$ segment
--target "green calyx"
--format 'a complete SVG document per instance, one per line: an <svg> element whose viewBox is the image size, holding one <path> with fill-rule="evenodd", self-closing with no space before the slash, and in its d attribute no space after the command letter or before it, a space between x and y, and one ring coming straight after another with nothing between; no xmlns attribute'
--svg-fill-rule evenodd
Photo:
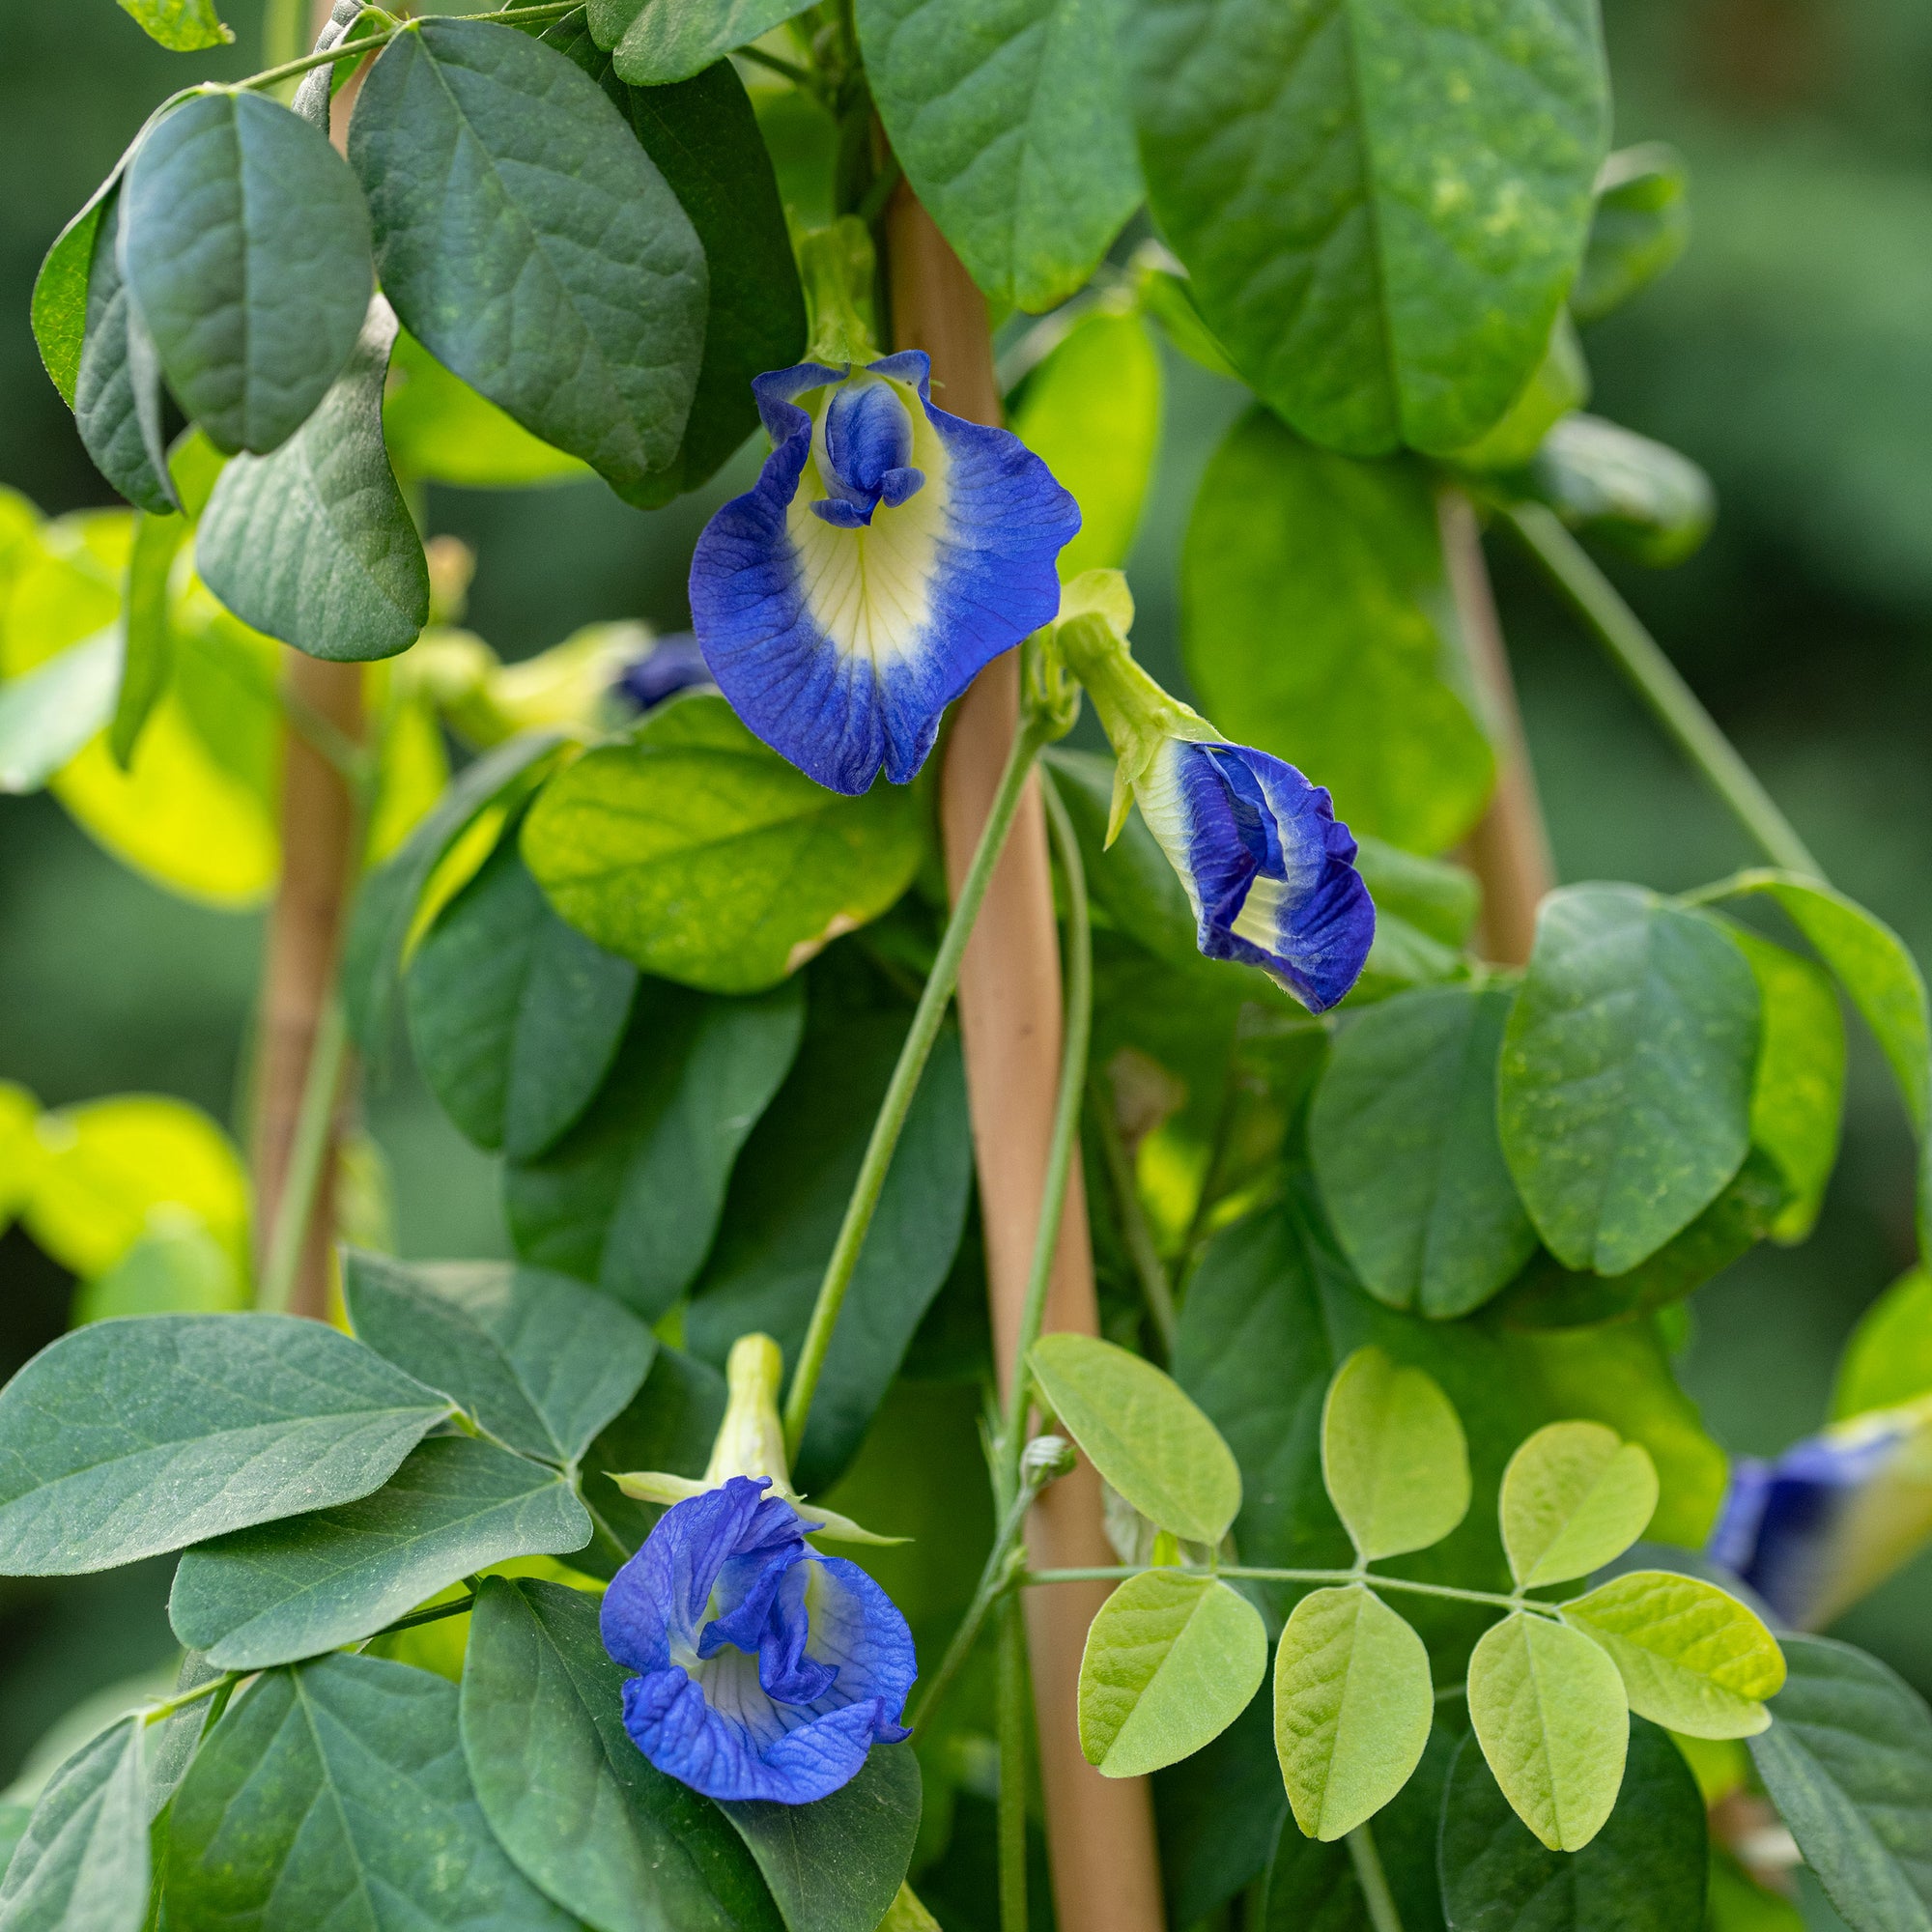
<svg viewBox="0 0 1932 1932"><path fill-rule="evenodd" d="M865 223L849 214L800 239L798 260L811 324L806 359L832 364L866 364L880 357L874 328L872 293L876 270L875 250Z"/></svg>

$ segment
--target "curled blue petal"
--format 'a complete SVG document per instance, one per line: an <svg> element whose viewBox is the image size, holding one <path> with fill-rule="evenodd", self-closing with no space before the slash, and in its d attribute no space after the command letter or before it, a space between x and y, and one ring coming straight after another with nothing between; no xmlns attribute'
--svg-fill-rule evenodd
<svg viewBox="0 0 1932 1932"><path fill-rule="evenodd" d="M1039 461L1008 432L967 422L930 405L927 356L909 351L853 370L810 363L759 377L753 386L774 446L754 488L719 510L697 543L689 582L694 623L714 680L749 727L821 784L849 795L867 791L882 769L894 783L910 781L931 750L942 713L986 664L1055 616L1059 604L1056 555L1080 526L1077 505Z"/></svg>
<svg viewBox="0 0 1932 1932"><path fill-rule="evenodd" d="M657 639L650 646L625 664L611 687L613 695L640 712L651 709L681 691L711 682L711 674L694 633L676 633Z"/></svg>
<svg viewBox="0 0 1932 1932"><path fill-rule="evenodd" d="M1367 889L1353 864L1357 847L1347 827L1334 819L1330 795L1284 761L1247 747L1169 738L1135 789L1143 813L1182 881L1198 918L1198 943L1206 956L1260 966L1313 1011L1326 1010L1346 995L1362 971L1374 936L1375 913Z"/></svg>
<svg viewBox="0 0 1932 1932"><path fill-rule="evenodd" d="M1773 1462L1737 1458L1722 1511L1709 1543L1709 1553L1751 1586L1781 1621L1800 1630L1821 1629L1913 1556L1932 1535L1932 1404L1921 1402L1855 1418L1797 1443Z"/></svg>
<svg viewBox="0 0 1932 1932"><path fill-rule="evenodd" d="M631 1738L657 1768L715 1799L810 1804L854 1777L874 1742L896 1743L908 1735L897 1721L917 1671L912 1639L904 1619L880 1587L853 1563L820 1555L803 1541L811 1525L779 1496L764 1494L770 1479L738 1477L670 1508L610 1586L602 1611L603 1641L614 1660L639 1673L624 1685L624 1721Z"/></svg>

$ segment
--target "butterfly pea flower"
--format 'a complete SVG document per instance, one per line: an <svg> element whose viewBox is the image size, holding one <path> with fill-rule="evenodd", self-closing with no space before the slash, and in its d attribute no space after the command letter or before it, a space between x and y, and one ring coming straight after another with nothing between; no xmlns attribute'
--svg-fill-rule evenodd
<svg viewBox="0 0 1932 1932"><path fill-rule="evenodd" d="M1312 1011L1324 1011L1348 994L1363 969L1376 930L1373 902L1355 866L1356 842L1333 812L1330 794L1281 758L1224 740L1206 720L1171 696L1133 661L1126 639L1134 607L1120 573L1095 571L1068 582L1054 634L1055 647L1085 686L1118 754L1110 843L1133 801L1179 877L1197 919L1197 942L1205 956L1258 966Z"/></svg>
<svg viewBox="0 0 1932 1932"><path fill-rule="evenodd" d="M1850 1418L1794 1445L1774 1461L1739 1458L1709 1552L1751 1586L1779 1619L1798 1630L1821 1629L1899 1568L1932 1538L1932 1397Z"/></svg>
<svg viewBox="0 0 1932 1932"><path fill-rule="evenodd" d="M803 1504L789 1487L777 1399L781 1365L776 1343L754 1334L735 1343L727 1366L728 1406L703 1482L648 1472L617 1479L628 1493L671 1503L643 1545L611 1580L602 1610L602 1635L611 1657L636 1673L623 1686L623 1722L634 1743L658 1769L714 1799L804 1804L828 1796L855 1776L874 1743L896 1743L910 1735L898 1721L918 1669L906 1620L880 1586L853 1562L820 1553L805 1539L835 1528L854 1541L890 1542Z"/></svg>
<svg viewBox="0 0 1932 1932"><path fill-rule="evenodd" d="M754 488L722 507L698 540L690 574L690 600L696 631L713 679L751 730L821 784L848 795L866 792L881 771L895 784L914 778L933 746L943 711L988 663L1053 619L1058 603L1057 554L1079 528L1079 509L1042 464L1009 432L965 421L932 405L926 355L913 351L867 360L811 361L758 377L752 385L773 447Z"/></svg>

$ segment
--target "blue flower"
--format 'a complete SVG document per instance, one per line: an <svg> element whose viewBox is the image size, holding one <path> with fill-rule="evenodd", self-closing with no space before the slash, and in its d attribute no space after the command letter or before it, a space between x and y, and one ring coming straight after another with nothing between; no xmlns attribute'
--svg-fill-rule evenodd
<svg viewBox="0 0 1932 1932"><path fill-rule="evenodd" d="M1932 1535L1932 1398L1851 1418L1794 1445L1774 1462L1738 1458L1709 1553L1750 1585L1782 1622L1804 1631L1822 1628L1909 1560Z"/></svg>
<svg viewBox="0 0 1932 1932"><path fill-rule="evenodd" d="M612 1658L639 1673L624 1684L623 1716L628 1734L656 1768L715 1799L808 1804L838 1790L858 1773L873 1742L895 1743L909 1735L897 1722L917 1669L906 1621L876 1582L849 1560L821 1556L802 1540L812 1526L780 1496L765 1494L770 1479L736 1476L669 1509L610 1586L602 1610L603 1640Z"/></svg>
<svg viewBox="0 0 1932 1932"><path fill-rule="evenodd" d="M710 683L712 677L694 634L676 633L655 639L650 646L628 661L611 688L613 696L640 712L649 710L684 689Z"/></svg>
<svg viewBox="0 0 1932 1932"><path fill-rule="evenodd" d="M1249 748L1175 737L1158 749L1133 787L1143 815L1181 880L1198 919L1198 946L1208 957L1258 965L1313 1011L1326 1010L1344 997L1358 979L1373 941L1376 918L1368 890L1353 865L1357 847L1347 827L1334 818L1330 795L1283 760Z"/></svg>
<svg viewBox="0 0 1932 1932"><path fill-rule="evenodd" d="M746 724L818 782L848 795L866 792L881 771L900 784L917 774L934 743L941 714L986 664L1054 618L1060 598L1055 557L1080 527L1078 507L1037 457L1008 432L968 422L931 406L927 356L910 351L861 365L809 362L759 377L753 385L774 447L753 489L722 507L699 539L691 568L690 598L696 631L714 679Z"/></svg>

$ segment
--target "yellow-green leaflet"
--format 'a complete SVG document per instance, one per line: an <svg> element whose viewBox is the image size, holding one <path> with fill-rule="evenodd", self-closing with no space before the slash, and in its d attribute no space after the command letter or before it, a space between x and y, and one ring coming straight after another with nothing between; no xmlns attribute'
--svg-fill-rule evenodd
<svg viewBox="0 0 1932 1932"><path fill-rule="evenodd" d="M1259 1610L1230 1585L1205 1574L1154 1569L1128 1579L1110 1597L1090 1627L1079 1677L1078 1720L1083 1752L1106 1776L1139 1776L1177 1762L1207 1745L1238 1717L1259 1688L1266 1667L1266 1635Z"/></svg>
<svg viewBox="0 0 1932 1932"><path fill-rule="evenodd" d="M1330 1385L1323 1408L1321 1449L1323 1478L1330 1496L1364 1562L1432 1546L1455 1528L1469 1508L1470 1483L1465 1438L1454 1408L1437 1384L1421 1370L1399 1367L1379 1347L1359 1349L1344 1362Z"/></svg>
<svg viewBox="0 0 1932 1932"><path fill-rule="evenodd" d="M1772 1720L1762 1702L1783 1687L1784 1658L1770 1631L1745 1604L1702 1579L1658 1571L1639 1571L1627 1574L1562 1606L1565 1620L1603 1646L1620 1671L1633 1710L1678 1732L1704 1738L1742 1738L1762 1732Z"/></svg>
<svg viewBox="0 0 1932 1932"><path fill-rule="evenodd" d="M1640 1444L1624 1442L1614 1431L1597 1422L1570 1421L1548 1425L1526 1439L1511 1459L1503 1478L1498 1505L1503 1537L1513 1575L1520 1587L1533 1588L1584 1576L1620 1554L1642 1534L1659 1503L1659 1476L1648 1453Z"/></svg>
<svg viewBox="0 0 1932 1932"><path fill-rule="evenodd" d="M1618 1672L1605 1654L1581 1634L1538 1615L1516 1611L1485 1633L1470 1658L1467 1690L1471 1720L1482 1751L1511 1805L1539 1839L1551 1850L1577 1851L1594 1837L1613 1808L1621 1784L1629 1733L1628 1707Z"/></svg>
<svg viewBox="0 0 1932 1932"><path fill-rule="evenodd" d="M1326 1841L1340 1838L1393 1799L1411 1776L1428 1741L1435 1709L1427 1651L1416 1632L1366 1586L1351 1586L1317 1590L1297 1604L1282 1634L1275 1662L1274 1719L1276 1749L1295 1821L1305 1835Z"/></svg>

